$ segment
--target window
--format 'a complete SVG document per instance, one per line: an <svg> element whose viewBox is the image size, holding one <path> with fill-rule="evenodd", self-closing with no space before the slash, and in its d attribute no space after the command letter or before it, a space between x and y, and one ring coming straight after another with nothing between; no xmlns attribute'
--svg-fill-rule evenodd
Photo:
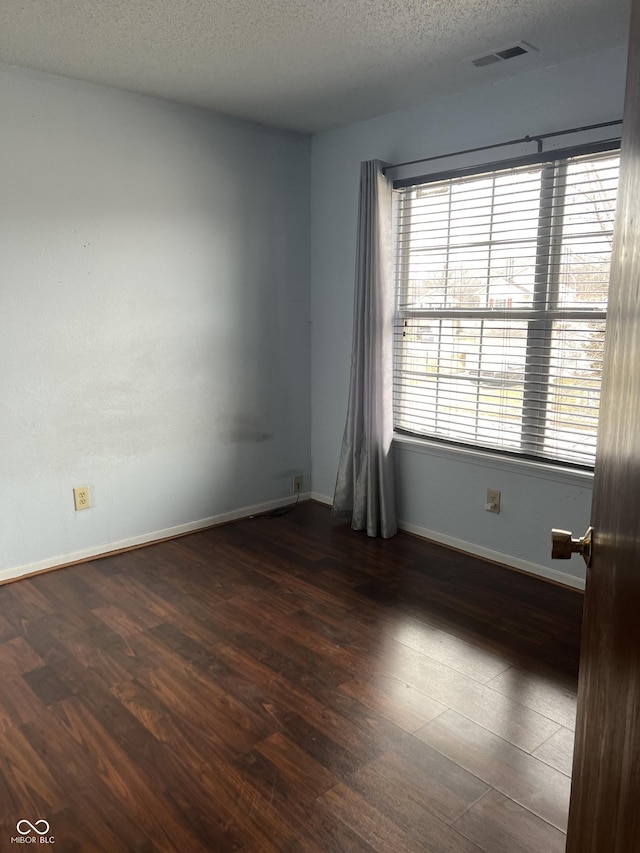
<svg viewBox="0 0 640 853"><path fill-rule="evenodd" d="M394 336L394 422L396 431L589 467L594 461L619 158L619 152L607 151L421 183L396 190L396 271L397 305Z"/></svg>

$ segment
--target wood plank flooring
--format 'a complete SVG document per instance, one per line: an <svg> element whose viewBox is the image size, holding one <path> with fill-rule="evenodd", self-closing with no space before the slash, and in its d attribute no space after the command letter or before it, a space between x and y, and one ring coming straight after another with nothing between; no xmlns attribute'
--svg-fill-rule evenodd
<svg viewBox="0 0 640 853"><path fill-rule="evenodd" d="M563 850L569 791L582 596L402 534L390 541L370 540L310 502L283 517L252 519L5 585L0 590L0 851L14 849L18 821L48 821L57 851L207 851L338 853L559 853ZM37 834L23 823L27 839Z"/></svg>

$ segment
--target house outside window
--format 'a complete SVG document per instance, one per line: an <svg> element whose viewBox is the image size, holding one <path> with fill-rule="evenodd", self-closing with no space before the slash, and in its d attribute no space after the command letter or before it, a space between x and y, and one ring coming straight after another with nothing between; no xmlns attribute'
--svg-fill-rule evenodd
<svg viewBox="0 0 640 853"><path fill-rule="evenodd" d="M395 190L397 304L394 336L394 426L398 432L586 467L594 464L619 158L619 151L602 151L420 183Z"/></svg>

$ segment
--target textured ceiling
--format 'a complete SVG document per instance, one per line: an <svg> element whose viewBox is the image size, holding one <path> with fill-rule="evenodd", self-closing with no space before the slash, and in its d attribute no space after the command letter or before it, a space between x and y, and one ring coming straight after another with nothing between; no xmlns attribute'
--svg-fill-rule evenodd
<svg viewBox="0 0 640 853"><path fill-rule="evenodd" d="M0 61L188 103L276 127L311 132L378 115L533 68L542 67L626 42L630 0L179 0L2 0L0 7ZM493 50L508 47L524 39L536 45L540 51L484 68L475 68L468 60Z"/></svg>

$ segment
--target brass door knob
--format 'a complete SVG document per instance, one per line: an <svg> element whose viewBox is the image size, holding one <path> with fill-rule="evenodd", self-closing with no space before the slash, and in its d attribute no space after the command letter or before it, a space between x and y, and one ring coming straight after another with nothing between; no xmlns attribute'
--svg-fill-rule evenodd
<svg viewBox="0 0 640 853"><path fill-rule="evenodd" d="M592 538L593 528L589 527L583 537L579 538L573 538L572 532L553 528L552 533L552 559L569 559L573 553L578 553L582 555L588 568L591 564L592 546Z"/></svg>

